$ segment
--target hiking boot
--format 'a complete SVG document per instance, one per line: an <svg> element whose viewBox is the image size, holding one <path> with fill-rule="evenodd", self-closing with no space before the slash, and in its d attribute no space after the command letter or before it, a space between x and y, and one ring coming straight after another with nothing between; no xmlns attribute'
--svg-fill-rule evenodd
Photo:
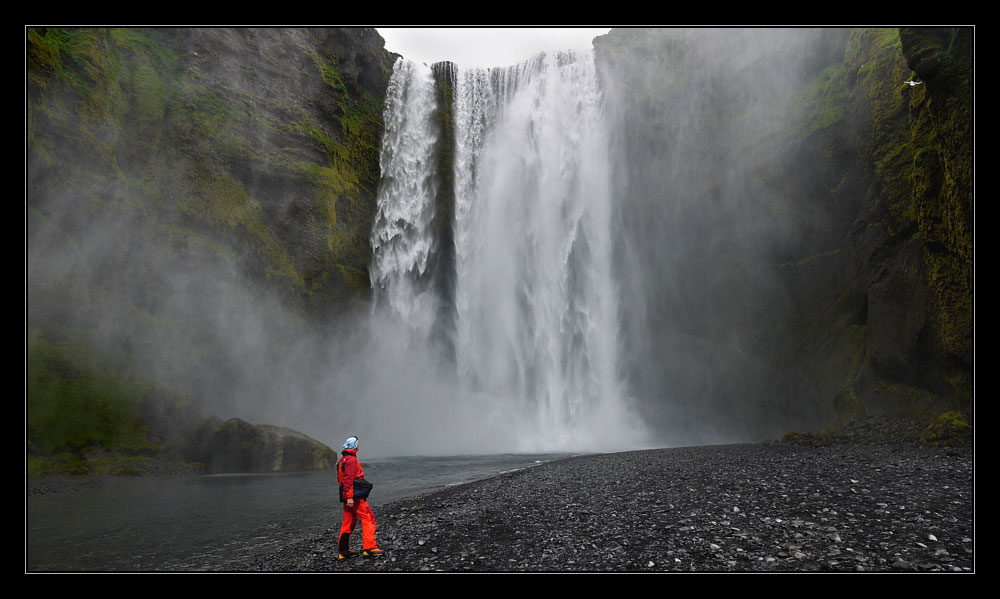
<svg viewBox="0 0 1000 599"><path fill-rule="evenodd" d="M363 550L363 557L369 558L373 557L377 557L383 555L383 551L377 547L372 549L367 549Z"/></svg>
<svg viewBox="0 0 1000 599"><path fill-rule="evenodd" d="M358 556L358 553L350 550L343 550L338 553L338 561L341 561L353 558Z"/></svg>

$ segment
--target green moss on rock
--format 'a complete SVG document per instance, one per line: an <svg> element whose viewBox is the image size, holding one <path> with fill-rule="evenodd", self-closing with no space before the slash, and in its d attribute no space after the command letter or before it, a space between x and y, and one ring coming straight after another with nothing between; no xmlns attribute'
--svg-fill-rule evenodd
<svg viewBox="0 0 1000 599"><path fill-rule="evenodd" d="M937 446L968 445L972 444L972 437L973 429L965 413L960 411L951 411L939 414L925 430L921 433L920 438L921 443Z"/></svg>

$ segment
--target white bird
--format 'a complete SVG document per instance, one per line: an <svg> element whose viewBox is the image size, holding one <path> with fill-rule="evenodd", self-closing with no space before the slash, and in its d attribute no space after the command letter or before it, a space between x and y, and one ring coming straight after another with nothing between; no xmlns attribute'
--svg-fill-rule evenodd
<svg viewBox="0 0 1000 599"><path fill-rule="evenodd" d="M910 85L912 87L923 83L922 81L918 81L910 80L905 82L906 83Z"/></svg>

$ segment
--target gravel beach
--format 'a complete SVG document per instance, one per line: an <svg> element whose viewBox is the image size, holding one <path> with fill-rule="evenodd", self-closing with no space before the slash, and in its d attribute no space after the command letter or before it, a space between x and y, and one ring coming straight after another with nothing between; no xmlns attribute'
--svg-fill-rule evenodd
<svg viewBox="0 0 1000 599"><path fill-rule="evenodd" d="M678 572L974 572L974 471L972 447L936 448L895 437L888 443L871 444L856 435L851 438L800 437L796 443L768 443L661 449L569 458L377 507L378 540L386 555L375 559L336 560L339 519L320 536L305 539L246 564L249 571L481 572L485 571ZM360 549L360 528L352 540L352 549Z"/></svg>

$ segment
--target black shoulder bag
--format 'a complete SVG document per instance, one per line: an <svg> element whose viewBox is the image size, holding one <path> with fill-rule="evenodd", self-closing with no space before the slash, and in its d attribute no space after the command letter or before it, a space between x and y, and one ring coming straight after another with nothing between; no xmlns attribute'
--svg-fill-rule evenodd
<svg viewBox="0 0 1000 599"><path fill-rule="evenodd" d="M353 487L354 491L354 498L363 499L367 499L373 487L374 484L362 478L354 479Z"/></svg>

